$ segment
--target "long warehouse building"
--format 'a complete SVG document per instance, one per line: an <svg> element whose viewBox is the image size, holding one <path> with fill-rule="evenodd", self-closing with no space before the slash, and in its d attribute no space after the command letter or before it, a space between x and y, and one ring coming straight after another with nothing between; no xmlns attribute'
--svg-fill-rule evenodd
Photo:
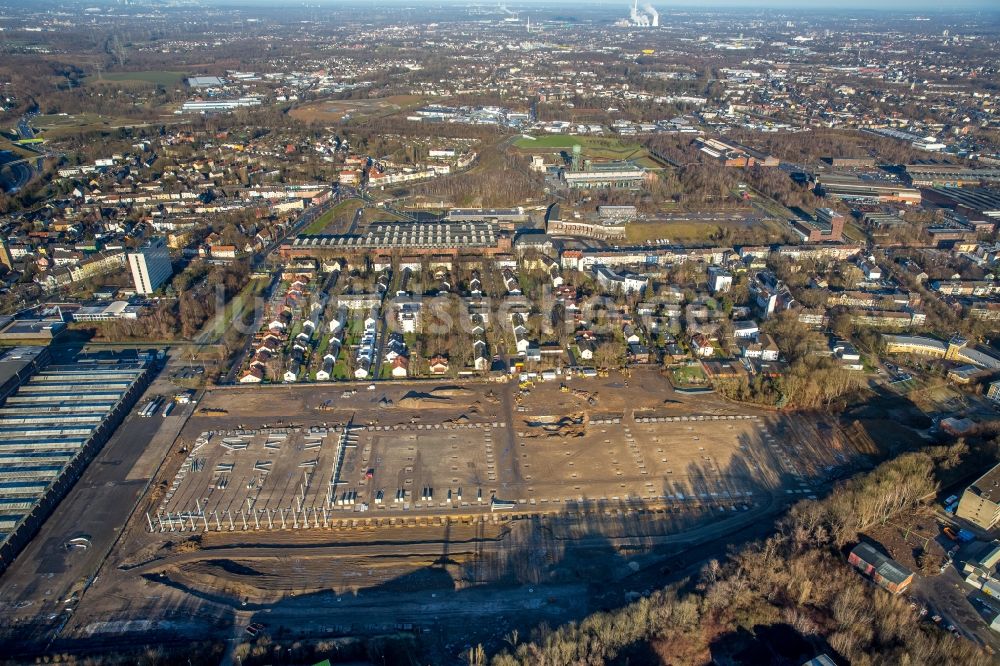
<svg viewBox="0 0 1000 666"><path fill-rule="evenodd" d="M6 569L73 485L134 404L152 379L151 362L142 357L81 357L71 365L33 364L34 375L17 374L21 382L0 406L0 571ZM18 348L0 360L0 372L6 362L32 356L32 348Z"/></svg>

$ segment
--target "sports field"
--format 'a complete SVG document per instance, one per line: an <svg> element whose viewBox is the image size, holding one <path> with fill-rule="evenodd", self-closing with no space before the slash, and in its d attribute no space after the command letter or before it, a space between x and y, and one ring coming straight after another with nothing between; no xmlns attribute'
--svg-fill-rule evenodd
<svg viewBox="0 0 1000 666"><path fill-rule="evenodd" d="M625 142L613 137L576 136L570 135L542 135L531 138L521 137L513 143L513 148L521 153L562 152L569 152L578 144L581 148L581 153L584 158L606 161L613 160L628 160L648 169L657 169L663 167L639 143Z"/></svg>

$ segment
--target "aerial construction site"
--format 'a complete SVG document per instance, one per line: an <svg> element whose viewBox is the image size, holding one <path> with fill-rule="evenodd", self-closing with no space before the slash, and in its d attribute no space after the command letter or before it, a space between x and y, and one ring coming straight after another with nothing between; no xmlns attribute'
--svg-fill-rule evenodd
<svg viewBox="0 0 1000 666"><path fill-rule="evenodd" d="M831 420L759 412L709 395L675 392L661 373L649 369L632 375L534 384L399 382L324 387L222 388L208 391L176 421L179 429L136 508L60 633L62 639L111 640L121 632L204 639L261 620L277 630L328 635L388 632L399 624L443 631L486 603L495 611L496 623L476 629L486 641L503 631L541 621L560 622L611 601L607 596L642 590L653 575L697 565L714 541L746 530L749 538L760 521L861 465L876 451L871 439ZM55 573L49 595L14 585L7 592L42 604L81 589L79 581ZM26 607L13 622L38 622L38 609ZM593 580L620 580L613 593ZM52 569L72 570L71 558Z"/></svg>

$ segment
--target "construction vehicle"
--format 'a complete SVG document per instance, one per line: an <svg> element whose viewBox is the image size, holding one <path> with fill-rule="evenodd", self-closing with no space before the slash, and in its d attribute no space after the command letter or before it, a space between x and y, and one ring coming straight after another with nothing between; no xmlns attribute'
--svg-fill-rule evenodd
<svg viewBox="0 0 1000 666"><path fill-rule="evenodd" d="M947 537L953 541L958 541L959 537L951 527L945 526L942 531Z"/></svg>
<svg viewBox="0 0 1000 666"><path fill-rule="evenodd" d="M587 391L580 389L574 389L572 392L574 396L580 399L585 401L592 406L596 405L598 401L597 394L592 392Z"/></svg>
<svg viewBox="0 0 1000 666"><path fill-rule="evenodd" d="M563 393L568 393L570 389L569 388L565 383L561 383L560 386L560 391Z"/></svg>

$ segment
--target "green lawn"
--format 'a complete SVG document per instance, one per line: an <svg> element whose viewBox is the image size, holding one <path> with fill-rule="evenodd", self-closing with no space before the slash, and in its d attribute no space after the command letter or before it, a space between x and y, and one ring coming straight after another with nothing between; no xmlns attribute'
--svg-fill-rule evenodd
<svg viewBox="0 0 1000 666"><path fill-rule="evenodd" d="M331 374L332 378L339 379L349 379L347 362L343 357L335 363Z"/></svg>
<svg viewBox="0 0 1000 666"><path fill-rule="evenodd" d="M350 222L356 212L364 203L356 199L348 199L337 204L316 219L303 230L302 234L307 235L315 235L328 233L327 228L333 224L338 222L346 224Z"/></svg>
<svg viewBox="0 0 1000 666"><path fill-rule="evenodd" d="M687 241L700 242L707 242L710 237L718 232L720 224L715 222L674 220L662 222L630 222L626 224L625 233L627 240L632 243L640 243L661 238L669 238L673 242L683 242Z"/></svg>
<svg viewBox="0 0 1000 666"><path fill-rule="evenodd" d="M364 323L362 319L356 317L348 320L347 331L347 338L350 344L356 344L364 331Z"/></svg>
<svg viewBox="0 0 1000 666"><path fill-rule="evenodd" d="M302 232L303 235L315 235L322 234L328 225L333 221L335 209L331 209L315 219Z"/></svg>
<svg viewBox="0 0 1000 666"><path fill-rule="evenodd" d="M286 353L290 353L295 343L295 339L297 335L301 332L302 328L302 322L301 320L294 323L291 329L286 343L285 350Z"/></svg>
<svg viewBox="0 0 1000 666"><path fill-rule="evenodd" d="M322 369L324 361L323 360L329 347L329 334L324 331L319 333L320 340L315 352L312 356L312 363L313 369L309 377L315 381L316 376L316 372ZM332 379L336 371L334 367L331 371L331 377ZM335 366L339 362L335 359Z"/></svg>
<svg viewBox="0 0 1000 666"><path fill-rule="evenodd" d="M641 159L647 156L646 152L638 143L630 143L626 144L615 138L603 137L560 135L542 135L533 139L521 138L514 142L514 147L520 150L530 151L535 150L548 150L555 151L562 150L571 151L574 145L581 145L582 156L603 159Z"/></svg>
<svg viewBox="0 0 1000 666"><path fill-rule="evenodd" d="M701 385L707 383L707 378L704 373L700 364L690 364L671 368L670 372L674 383L678 385L692 385L690 384Z"/></svg>
<svg viewBox="0 0 1000 666"><path fill-rule="evenodd" d="M111 116L105 116L94 113L85 112L77 114L61 114L41 115L33 118L31 124L43 133L46 140L53 139L85 132L110 130L119 127L135 124L138 121Z"/></svg>
<svg viewBox="0 0 1000 666"><path fill-rule="evenodd" d="M370 208L366 210L365 217L365 222L368 224L379 222L393 222L405 220L405 219L390 211L380 208Z"/></svg>
<svg viewBox="0 0 1000 666"><path fill-rule="evenodd" d="M320 332L319 336L319 343L316 349L316 353L315 358L319 359L321 360L325 354L328 347L329 341L329 334L325 332Z"/></svg>
<svg viewBox="0 0 1000 666"><path fill-rule="evenodd" d="M142 82L165 86L179 85L186 76L185 72L155 70L150 71L124 72L103 72L99 78L95 76L88 77L87 82L91 84L99 84L105 82Z"/></svg>
<svg viewBox="0 0 1000 666"><path fill-rule="evenodd" d="M737 239L741 233L749 231L750 227L741 222L727 221L713 221L675 219L667 221L631 221L626 224L625 233L627 241L631 243L642 243L661 238L668 238L672 243L685 244L700 244L710 242L713 236L726 229ZM775 241L782 238L787 227L783 221L766 219L756 224L755 229L765 228Z"/></svg>

